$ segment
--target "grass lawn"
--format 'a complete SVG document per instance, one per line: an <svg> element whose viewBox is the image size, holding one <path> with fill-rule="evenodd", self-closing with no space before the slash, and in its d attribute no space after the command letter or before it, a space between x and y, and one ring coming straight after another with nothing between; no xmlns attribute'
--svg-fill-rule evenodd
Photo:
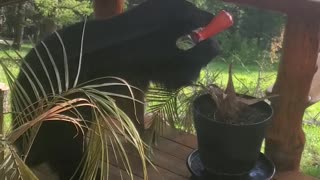
<svg viewBox="0 0 320 180"><path fill-rule="evenodd" d="M7 45L1 43L0 46L0 60L6 64L6 65L10 70L13 74L17 75L19 71L17 63L22 59L18 56L20 55L23 57L27 54L32 47L30 44L23 44L20 51L18 51L18 55L15 50L9 49ZM8 83L3 72L3 70L0 66L0 82Z"/></svg>
<svg viewBox="0 0 320 180"><path fill-rule="evenodd" d="M302 159L301 167L304 173L308 174L315 177L320 178L320 127L318 126L304 125L304 127L303 127L306 137L306 143Z"/></svg>
<svg viewBox="0 0 320 180"><path fill-rule="evenodd" d="M242 65L234 65L234 74L236 78L234 81L237 92L242 93L246 93L252 95L262 95L263 92L274 83L276 77L277 65L271 65L265 66L259 76L259 67L256 65L240 66ZM307 141L304 152L301 166L303 171L307 174L320 178L320 127L309 125L304 125L304 129L306 136ZM207 72L213 73L220 72L219 77L214 81L218 84L225 86L227 81L228 73L227 74L228 65L223 62L216 61L208 65ZM14 74L18 74L18 66L10 59L7 56L3 51L3 49L8 49L4 47L1 47L0 60L6 63L6 64ZM320 102L308 108L305 114L305 119L309 120L316 119L320 111ZM28 45L23 45L20 53L24 56L32 46ZM0 82L6 82L5 76L4 76L2 68L0 68ZM18 59L18 57L12 49L7 51L14 59ZM201 75L201 80L209 74L202 70ZM7 117L6 126L9 126L10 117ZM257 85L258 79L260 79L259 85ZM319 119L316 120L320 121Z"/></svg>
<svg viewBox="0 0 320 180"><path fill-rule="evenodd" d="M1 43L0 46L1 50L0 55L0 59L9 59L8 55L3 51L6 51L9 55L10 56L15 59L19 59L19 57L15 51L10 48L5 44ZM32 47L32 45L30 44L22 44L20 51L17 52L22 56L25 56L29 51Z"/></svg>

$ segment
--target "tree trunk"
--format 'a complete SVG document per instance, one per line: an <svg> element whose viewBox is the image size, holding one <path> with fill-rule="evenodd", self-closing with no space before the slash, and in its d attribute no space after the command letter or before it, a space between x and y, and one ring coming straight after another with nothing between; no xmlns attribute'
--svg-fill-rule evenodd
<svg viewBox="0 0 320 180"><path fill-rule="evenodd" d="M94 14L96 19L106 19L123 12L124 4L124 0L94 0L93 4L94 8Z"/></svg>
<svg viewBox="0 0 320 180"><path fill-rule="evenodd" d="M20 50L22 41L23 39L24 28L25 16L25 7L24 3L19 3L16 7L16 13L14 25L14 35L12 47L13 48L16 50Z"/></svg>
<svg viewBox="0 0 320 180"><path fill-rule="evenodd" d="M318 50L319 50L320 26L319 20L315 18L314 21L303 17L297 13L295 14L289 14L284 39L284 50L283 59L279 67L278 76L272 93L280 96L271 102L274 109L274 116L271 126L268 130L266 138L266 143L265 152L273 161L277 167L277 171L290 171L288 170L298 171L299 169L300 162L305 143L305 136L302 127L302 121L305 110L308 104L308 95L311 85L312 80L317 69L316 65Z"/></svg>

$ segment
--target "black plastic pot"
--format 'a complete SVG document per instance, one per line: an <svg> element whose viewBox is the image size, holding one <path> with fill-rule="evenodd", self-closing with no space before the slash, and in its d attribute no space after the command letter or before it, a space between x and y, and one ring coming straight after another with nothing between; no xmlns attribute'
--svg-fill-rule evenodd
<svg viewBox="0 0 320 180"><path fill-rule="evenodd" d="M271 106L267 103L263 101L257 103L252 106L267 114L268 118L262 119L257 119L254 123L250 124L239 125L227 124L214 120L208 116L212 115L216 107L214 102L209 95L203 95L194 100L194 121L197 134L200 158L206 170L211 173L226 175L239 175L248 173L254 166L259 156L262 142L265 136L266 128L270 120L273 113Z"/></svg>

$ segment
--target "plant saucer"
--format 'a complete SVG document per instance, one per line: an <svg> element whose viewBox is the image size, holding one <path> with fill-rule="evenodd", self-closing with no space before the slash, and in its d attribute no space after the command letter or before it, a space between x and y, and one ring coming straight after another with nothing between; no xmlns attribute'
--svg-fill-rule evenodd
<svg viewBox="0 0 320 180"><path fill-rule="evenodd" d="M200 155L198 150L194 150L188 157L187 162L187 166L189 170L192 174L192 180L271 180L275 173L275 167L273 163L262 153L260 153L260 155L255 165L255 167L250 170L247 174L241 175L219 175L210 173L206 171L200 159Z"/></svg>

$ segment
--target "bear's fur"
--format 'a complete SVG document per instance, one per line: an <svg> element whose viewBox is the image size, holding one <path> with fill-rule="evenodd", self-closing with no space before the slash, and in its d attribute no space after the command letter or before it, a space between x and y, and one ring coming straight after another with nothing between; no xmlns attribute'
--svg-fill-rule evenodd
<svg viewBox="0 0 320 180"><path fill-rule="evenodd" d="M96 78L108 76L120 77L132 85L145 91L151 81L160 84L169 89L173 90L188 85L197 78L202 67L206 66L218 53L218 46L215 40L209 39L198 44L192 49L185 51L176 48L176 39L192 31L209 23L213 15L197 8L192 4L184 0L150 0L122 14L107 20L91 20L86 23L83 45L83 56L79 84ZM72 176L80 162L83 155L83 139L79 136L75 137L76 131L74 126L65 122L51 121L42 124L26 161L29 166L36 167L43 163L48 163L52 170L58 174L60 179L65 180ZM58 31L64 43L67 57L70 77L69 81L71 87L77 74L80 52L81 37L84 23L80 22ZM34 49L27 54L22 65L26 72L31 74L26 65L30 66L39 79L47 95L52 92L45 72ZM65 85L63 49L56 34L53 34L43 41L52 54L55 64L59 70L62 84ZM139 121L143 123L144 109L143 105L137 105L137 113L133 111L132 102L118 100L117 105L132 118L138 117ZM39 43L36 48L43 60L50 76L52 75L56 93L58 91L57 82L53 66L43 44ZM16 79L26 91L32 101L36 99L31 86L25 74L21 71ZM116 87L101 90L127 94L127 90ZM24 152L20 138L16 143L19 152ZM74 179L80 179L77 174ZM140 94L140 101L144 96ZM136 123L139 130L140 124ZM63 90L67 89L63 86Z"/></svg>

